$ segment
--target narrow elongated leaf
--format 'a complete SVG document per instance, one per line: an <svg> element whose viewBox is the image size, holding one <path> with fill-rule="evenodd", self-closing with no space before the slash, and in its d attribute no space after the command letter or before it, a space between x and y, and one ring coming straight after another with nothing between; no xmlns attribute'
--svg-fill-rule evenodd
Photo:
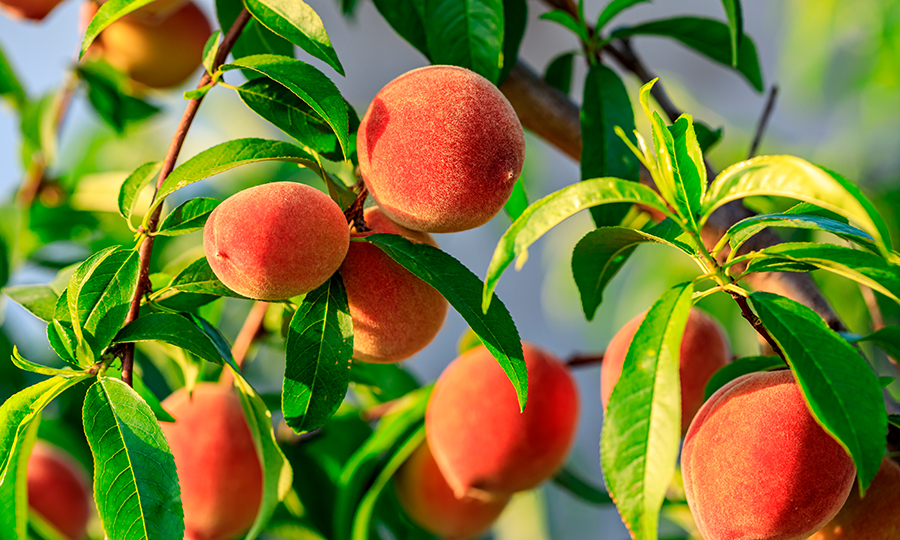
<svg viewBox="0 0 900 540"><path fill-rule="evenodd" d="M314 157L305 150L296 145L282 141L254 138L246 138L229 141L212 147L197 154L176 168L164 181L157 196L156 207L169 195L186 186L209 177L243 165L266 161L282 161L298 163L320 173L318 165Z"/></svg>
<svg viewBox="0 0 900 540"><path fill-rule="evenodd" d="M290 57L294 56L294 45L288 41L270 31L255 19L251 18L237 40L232 50L232 57L237 58L261 54L272 54ZM243 0L216 0L216 10L221 28L227 31L233 24L239 15L245 8ZM254 71L248 70L243 70L244 75L249 79L261 77L262 75Z"/></svg>
<svg viewBox="0 0 900 540"><path fill-rule="evenodd" d="M653 21L634 26L617 29L611 34L611 38L616 39L640 35L648 35L672 38L717 62L732 67L731 31L728 25L716 20L694 17L677 17L669 19ZM763 79L755 45L748 36L743 35L740 39L736 69L760 93L763 89Z"/></svg>
<svg viewBox="0 0 900 540"><path fill-rule="evenodd" d="M722 0L724 8L726 12L731 41L732 59L732 67L737 68L738 66L740 45L743 37L743 23L742 10L740 0Z"/></svg>
<svg viewBox="0 0 900 540"><path fill-rule="evenodd" d="M22 357L18 350L17 346L14 345L11 357L12 363L18 368L23 370L50 376L61 375L71 375L76 372L69 368L52 368L32 362Z"/></svg>
<svg viewBox="0 0 900 540"><path fill-rule="evenodd" d="M769 293L756 292L750 296L751 303L763 324L784 354L813 414L821 425L844 447L856 465L861 491L866 490L879 469L884 450L884 443L887 432L887 418L880 386L875 374L861 355L834 331L830 329L815 311L793 300Z"/></svg>
<svg viewBox="0 0 900 540"><path fill-rule="evenodd" d="M15 108L20 109L25 105L28 99L26 93L15 72L10 64L7 60L2 49L0 49L0 97L9 101Z"/></svg>
<svg viewBox="0 0 900 540"><path fill-rule="evenodd" d="M158 113L161 109L133 94L128 90L127 79L119 72L104 62L91 62L78 65L77 71L82 80L86 82L89 101L104 122L121 135L128 125L144 120Z"/></svg>
<svg viewBox="0 0 900 540"><path fill-rule="evenodd" d="M521 179L520 177L515 183L511 195L503 207L512 220L518 219L528 206L528 198Z"/></svg>
<svg viewBox="0 0 900 540"><path fill-rule="evenodd" d="M503 272L516 257L520 257L518 267L527 260L528 247L553 227L582 210L598 205L624 202L633 203L641 203L656 209L668 216L672 215L659 195L649 187L631 181L613 178L600 178L589 180L564 188L533 203L511 226L502 236L494 253L485 279L482 301L482 309L486 312L492 302L494 288Z"/></svg>
<svg viewBox="0 0 900 540"><path fill-rule="evenodd" d="M91 44L102 31L111 24L122 17L148 4L155 0L109 0L101 5L87 26L80 48L79 59L83 56Z"/></svg>
<svg viewBox="0 0 900 540"><path fill-rule="evenodd" d="M861 283L900 303L900 266L889 263L881 257L870 252L852 249L847 247L829 244L791 243L783 243L760 250L748 265L746 272L791 271L782 264L795 265L799 264L802 272L804 266L823 269Z"/></svg>
<svg viewBox="0 0 900 540"><path fill-rule="evenodd" d="M94 458L94 493L98 511L108 538L118 540L147 540L181 538L184 532L183 511L180 500L180 490L174 459L152 410L132 388L118 379L102 377L88 389L85 399L83 414L85 433Z"/></svg>
<svg viewBox="0 0 900 540"><path fill-rule="evenodd" d="M261 397L238 372L234 371L235 385L239 391L242 404L261 464L263 464L263 495L256 519L244 540L253 540L262 532L279 502L284 499L291 487L293 476L291 467L278 445L275 437L273 417Z"/></svg>
<svg viewBox="0 0 900 540"><path fill-rule="evenodd" d="M373 0L374 5L382 16L394 30L400 36L430 60L426 36L425 26L423 21L425 0Z"/></svg>
<svg viewBox="0 0 900 540"><path fill-rule="evenodd" d="M479 337L491 353L496 358L515 388L520 408L524 410L528 391L527 374L520 338L514 322L505 306L493 294L493 302L489 309L482 311L479 307L479 297L478 292L483 286L480 280L467 268L454 258L439 249L427 244L413 243L398 235L374 234L361 239L377 246L395 261L434 288L452 305Z"/></svg>
<svg viewBox="0 0 900 540"><path fill-rule="evenodd" d="M166 236L172 236L190 233L202 229L208 217L220 202L215 198L197 197L184 202L167 215L157 229L156 234Z"/></svg>
<svg viewBox="0 0 900 540"><path fill-rule="evenodd" d="M624 141L614 132L617 126L627 134L635 130L634 114L627 91L619 76L609 67L598 63L591 67L585 82L582 108L580 117L583 145L581 157L581 180L604 177L612 177L637 181L639 177L639 163ZM619 225L631 207L628 203L598 206L590 209L593 220L598 227Z"/></svg>
<svg viewBox="0 0 900 540"><path fill-rule="evenodd" d="M552 479L553 483L565 490L578 499L590 504L599 505L613 504L613 500L610 496L603 488L595 486L581 478L567 467L563 467Z"/></svg>
<svg viewBox="0 0 900 540"><path fill-rule="evenodd" d="M863 341L873 343L894 359L900 358L900 326L886 326L864 337L859 338L857 341Z"/></svg>
<svg viewBox="0 0 900 540"><path fill-rule="evenodd" d="M688 200L695 214L700 215L700 201L707 190L707 173L702 153L695 130L692 115L682 114L668 129L673 139L674 144L673 153L673 160Z"/></svg>
<svg viewBox="0 0 900 540"><path fill-rule="evenodd" d="M98 252L79 266L71 276L67 290L67 302L74 330L79 339L76 350L80 361L93 362L110 343L125 321L139 277L139 256L137 251L115 246Z"/></svg>
<svg viewBox="0 0 900 540"><path fill-rule="evenodd" d="M68 388L90 377L83 373L66 376L57 376L29 387L13 395L0 406L0 537L12 539L27 538L26 531L28 508L26 489L26 477L24 473L35 434L31 428L45 406Z"/></svg>
<svg viewBox="0 0 900 540"><path fill-rule="evenodd" d="M635 539L656 539L660 511L666 490L674 474L680 439L681 419L679 365L679 349L692 302L693 286L688 282L670 289L652 306L635 334L623 364L621 376L610 397L601 434L601 461L606 484L623 520Z"/></svg>
<svg viewBox="0 0 900 540"><path fill-rule="evenodd" d="M560 9L544 13L539 17L540 19L554 22L569 30L579 38L582 42L586 42L590 39L586 28L583 23L575 19L571 14L564 10Z"/></svg>
<svg viewBox="0 0 900 540"><path fill-rule="evenodd" d="M723 134L723 127L713 130L707 125L699 121L695 121L694 126L696 135L701 151L705 153L719 142Z"/></svg>
<svg viewBox="0 0 900 540"><path fill-rule="evenodd" d="M745 219L732 226L726 233L725 237L732 251L736 251L748 240L756 234L765 229L771 227L790 228L822 231L831 233L839 237L857 244L875 253L881 253L872 236L858 228L837 220L814 215L781 213L779 214L766 214L754 216Z"/></svg>
<svg viewBox="0 0 900 540"><path fill-rule="evenodd" d="M547 66L544 72L543 80L561 92L567 95L570 93L574 67L575 52L568 52L556 56ZM582 111L582 115L586 114Z"/></svg>
<svg viewBox="0 0 900 540"><path fill-rule="evenodd" d="M746 374L776 369L785 367L785 362L779 356L752 356L737 359L719 369L710 379L705 388L704 401L708 399L720 388L737 378Z"/></svg>
<svg viewBox="0 0 900 540"><path fill-rule="evenodd" d="M525 33L528 21L528 6L527 0L503 0L504 26L502 61L502 67L497 85L503 84L516 64L520 47Z"/></svg>
<svg viewBox="0 0 900 540"><path fill-rule="evenodd" d="M139 196L143 190L152 180L158 176L161 166L161 162L148 162L141 165L127 177L120 188L118 199L118 207L120 215L129 221L134 213L136 204Z"/></svg>
<svg viewBox="0 0 900 540"><path fill-rule="evenodd" d="M1 291L41 320L48 322L54 318L56 304L58 300L58 296L52 288L44 285L24 285L20 286L12 286L3 288Z"/></svg>
<svg viewBox="0 0 900 540"><path fill-rule="evenodd" d="M605 25L617 15L626 9L640 3L650 1L648 0L611 0L599 14L595 27L595 32L599 32Z"/></svg>
<svg viewBox="0 0 900 540"><path fill-rule="evenodd" d="M240 58L221 67L223 71L239 68L255 71L281 84L310 106L331 126L341 144L345 158L349 156L349 120L346 102L333 82L313 66L292 58L273 55L256 55Z"/></svg>
<svg viewBox="0 0 900 540"><path fill-rule="evenodd" d="M288 330L285 374L282 395L282 407L286 423L299 433L313 430L323 425L337 410L346 394L350 378L350 363L353 351L353 332L347 297L340 274L336 273L329 281L307 295L292 317Z"/></svg>
<svg viewBox="0 0 900 540"><path fill-rule="evenodd" d="M424 15L423 19L426 31L426 39L430 58L433 63L455 65L471 69L495 84L499 83L501 69L503 65L504 25L503 0L424 0Z"/></svg>
<svg viewBox="0 0 900 540"><path fill-rule="evenodd" d="M571 264L574 278L580 294L584 313L587 320L592 320L603 299L603 293L607 285L625 263L633 251L642 243L657 243L675 247L691 255L695 253L688 246L672 243L651 233L623 227L605 227L588 232L576 245L573 251Z"/></svg>
<svg viewBox="0 0 900 540"><path fill-rule="evenodd" d="M891 247L889 230L872 203L852 184L838 175L794 156L760 156L730 166L719 174L703 201L703 223L714 210L732 200L755 196L770 196L785 197L807 202L849 218L859 227L884 244L887 248Z"/></svg>
<svg viewBox="0 0 900 540"><path fill-rule="evenodd" d="M237 368L230 353L224 356L207 334L202 331L192 320L180 314L166 313L153 313L141 317L125 326L115 337L114 343L128 343L152 341L159 341L180 347L205 360L222 366L227 362Z"/></svg>
<svg viewBox="0 0 900 540"><path fill-rule="evenodd" d="M215 62L221 42L222 29L219 29L212 33L204 46L202 58L202 64L208 73L211 74L216 70Z"/></svg>
<svg viewBox="0 0 900 540"><path fill-rule="evenodd" d="M256 20L262 23L265 27L296 45L314 57L321 60L344 76L344 70L331 43L321 19L312 7L302 0L245 0L246 7Z"/></svg>

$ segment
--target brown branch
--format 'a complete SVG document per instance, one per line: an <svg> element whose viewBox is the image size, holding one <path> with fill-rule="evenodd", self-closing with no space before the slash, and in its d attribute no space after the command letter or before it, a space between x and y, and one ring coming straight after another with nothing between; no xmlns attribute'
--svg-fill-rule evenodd
<svg viewBox="0 0 900 540"><path fill-rule="evenodd" d="M752 142L748 155L748 160L749 159L755 156L769 120L773 112L778 92L778 85L773 85L770 89L768 97L762 114L759 120L753 141Z"/></svg>
<svg viewBox="0 0 900 540"><path fill-rule="evenodd" d="M657 78L635 53L628 39L620 39L617 45L613 43L608 44L601 50L613 57L619 65L636 76L645 84ZM661 82L657 81L651 90L651 94L671 122L675 122L682 113L670 99Z"/></svg>
<svg viewBox="0 0 900 540"><path fill-rule="evenodd" d="M604 358L603 352L598 354L577 354L570 357L565 363L566 366L570 368L587 366L598 365L602 363Z"/></svg>
<svg viewBox="0 0 900 540"><path fill-rule="evenodd" d="M235 340L231 350L233 358L239 369L242 369L247 355L250 348L257 338L264 333L264 326L265 316L270 303L263 301L256 301L251 308ZM233 374L227 368L222 370L220 377L220 383L224 385L231 385L233 381Z"/></svg>
<svg viewBox="0 0 900 540"><path fill-rule="evenodd" d="M760 336L762 336L776 354L785 359L783 352L764 326L759 318L752 311L746 298L735 292L729 291L733 298L739 306L743 317L747 320Z"/></svg>
<svg viewBox="0 0 900 540"><path fill-rule="evenodd" d="M360 187L356 198L349 208L343 213L348 222L356 232L366 232L370 230L366 224L364 216L364 206L368 195L368 191L366 185L360 181Z"/></svg>
<svg viewBox="0 0 900 540"><path fill-rule="evenodd" d="M164 181L174 168L188 131L193 122L205 94L189 101L176 130L163 163L155 188L152 205L156 203L157 194ZM140 263L140 276L125 323L129 323L138 318L142 298L150 289L149 268L155 236L148 235L139 247ZM224 37L214 62L214 69L223 64L240 34L250 19L250 13L244 8ZM134 345L129 343L124 352L122 363L122 380L131 386L134 357ZM163 206L159 204L149 219L147 229L141 232L148 234L156 230ZM198 89L207 86L213 81L209 73L204 73L197 86Z"/></svg>

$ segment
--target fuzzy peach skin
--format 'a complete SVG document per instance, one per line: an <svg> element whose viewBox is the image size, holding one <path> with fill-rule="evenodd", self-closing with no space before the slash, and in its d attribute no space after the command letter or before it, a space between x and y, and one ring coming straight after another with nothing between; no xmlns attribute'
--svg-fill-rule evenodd
<svg viewBox="0 0 900 540"><path fill-rule="evenodd" d="M81 465L65 452L50 444L39 440L35 443L27 466L27 486L29 507L69 540L80 540L85 538L87 525L90 519L92 493L87 473Z"/></svg>
<svg viewBox="0 0 900 540"><path fill-rule="evenodd" d="M425 423L428 443L439 467L457 497L468 495L484 498L504 497L515 492L533 488L556 472L562 465L571 446L577 426L579 403L577 388L566 367L550 354L526 342L523 346L528 375L528 400L524 413L520 413L514 388L497 362L483 345L471 349L451 363L437 380L426 412Z"/></svg>
<svg viewBox="0 0 900 540"><path fill-rule="evenodd" d="M176 419L174 423L160 422L161 427L173 454L179 478L184 514L186 540L231 540L246 532L254 523L262 498L263 482L262 469L239 397L230 386L208 383L199 383L190 397L185 389L178 390L163 401L162 406Z"/></svg>
<svg viewBox="0 0 900 540"><path fill-rule="evenodd" d="M341 209L327 195L307 185L290 182L273 182L245 189L222 202L210 215L204 229L204 249L209 263L216 276L232 290L248 297L263 300L281 300L311 291L327 281L339 268L349 249L349 228Z"/></svg>
<svg viewBox="0 0 900 540"><path fill-rule="evenodd" d="M682 434L686 433L692 419L703 403L706 385L714 373L731 360L731 350L724 331L719 324L697 308L691 309L679 352L682 410ZM601 368L601 401L605 412L614 387L620 377L627 352L637 330L644 318L642 313L624 325L611 340L605 352Z"/></svg>
<svg viewBox="0 0 900 540"><path fill-rule="evenodd" d="M900 540L900 467L889 458L885 457L878 472L866 493L865 497L860 499L857 483L854 485L846 502L837 515L808 540Z"/></svg>
<svg viewBox="0 0 900 540"><path fill-rule="evenodd" d="M683 448L681 462L686 499L704 540L804 540L834 517L846 500L854 481L856 469L849 455L812 417L790 370L747 374L723 386L703 406L689 428Z"/></svg>
<svg viewBox="0 0 900 540"><path fill-rule="evenodd" d="M388 363L403 360L418 352L432 341L442 326L448 310L448 303L435 289L402 267L377 247L366 243L352 242L340 270L347 291L354 332L354 358L365 362ZM353 237L363 237L375 233L386 233L400 235L413 242L438 246L429 234L406 229L390 221L379 208L373 207L366 210L364 216L370 232L352 234Z"/></svg>
<svg viewBox="0 0 900 540"><path fill-rule="evenodd" d="M99 56L121 71L126 72L133 81L152 88L169 88L180 85L201 66L203 48L211 33L210 23L201 9L193 2L187 2L179 7L161 12L155 16L134 12L120 19L109 26L100 34L89 50L90 56ZM86 26L99 7L93 0L88 0L82 11L82 26Z"/></svg>
<svg viewBox="0 0 900 540"><path fill-rule="evenodd" d="M478 74L463 68L439 65L413 70L394 79L375 96L360 125L357 141L360 170L369 192L392 220L410 229L436 233L462 231L484 224L497 214L506 202L523 167L525 152L524 132L511 105L496 87Z"/></svg>
<svg viewBox="0 0 900 540"><path fill-rule="evenodd" d="M502 512L509 501L509 497L502 497L497 500L487 501L469 497L457 499L441 473L428 447L427 443L423 443L408 459L394 477L394 487L397 498L410 520L429 532L445 540L468 540L477 537L489 528Z"/></svg>
<svg viewBox="0 0 900 540"><path fill-rule="evenodd" d="M36 21L42 20L63 0L0 0L0 10L12 18L17 19L28 19Z"/></svg>

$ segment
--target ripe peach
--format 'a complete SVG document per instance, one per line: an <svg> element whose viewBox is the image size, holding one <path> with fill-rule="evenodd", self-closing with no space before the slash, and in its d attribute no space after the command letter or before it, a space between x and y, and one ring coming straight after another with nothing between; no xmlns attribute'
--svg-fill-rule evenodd
<svg viewBox="0 0 900 540"><path fill-rule="evenodd" d="M392 221L410 229L428 232L454 232L473 228L488 222L505 204L522 169L525 153L524 132L511 105L495 86L479 75L466 69L452 66L430 66L411 71L391 81L375 96L360 125L357 142L360 170L370 193Z"/></svg>
<svg viewBox="0 0 900 540"><path fill-rule="evenodd" d="M64 536L72 540L80 540L86 536L86 528L90 518L92 493L87 474L81 465L63 451L54 446L39 440L35 443L27 466L27 486L29 507L55 528Z"/></svg>
<svg viewBox="0 0 900 540"><path fill-rule="evenodd" d="M686 498L701 534L707 540L802 540L818 530L838 512L845 501L853 484L856 469L849 455L814 419L791 372L786 370L744 375L725 385L704 404L689 428L682 453L681 463Z"/></svg>
<svg viewBox="0 0 900 540"><path fill-rule="evenodd" d="M307 185L290 182L273 182L245 189L222 202L210 215L204 230L204 248L209 264L216 275L228 288L251 298L263 300L281 300L311 291L325 282L336 272L346 256L349 245L349 228L341 209L327 195Z"/></svg>
<svg viewBox="0 0 900 540"><path fill-rule="evenodd" d="M381 363L395 362L408 358L428 345L438 333L446 317L448 306L447 301L432 287L405 269L375 246L360 242L352 242L340 270L347 292L354 331L354 358L361 361ZM379 208L373 207L365 211L365 220L371 232L353 234L354 238L376 233L387 233L401 235L411 241L437 246L430 234L408 230L390 221Z"/></svg>
<svg viewBox="0 0 900 540"><path fill-rule="evenodd" d="M470 349L449 365L436 382L426 413L425 421L428 444L441 471L458 498L468 495L488 498L505 495L535 487L555 472L563 463L573 440L577 424L579 401L576 386L566 367L548 353L529 344L523 344L528 376L528 401L524 412L520 413L514 389L503 370L484 346Z"/></svg>
<svg viewBox="0 0 900 540"><path fill-rule="evenodd" d="M878 472L866 493L865 497L860 499L857 484L854 485L846 502L836 516L808 540L895 540L900 538L900 467L889 458L885 457Z"/></svg>
<svg viewBox="0 0 900 540"><path fill-rule="evenodd" d="M255 520L262 498L263 480L261 463L239 398L231 387L210 383L201 383L196 386L190 396L185 389L178 390L163 401L162 406L176 419L174 423L160 423L173 454L179 478L184 514L186 540L230 540L247 531Z"/></svg>
<svg viewBox="0 0 900 540"><path fill-rule="evenodd" d="M719 324L698 309L691 309L679 352L682 408L682 433L686 432L691 421L703 403L706 385L714 373L731 360L731 352L726 335ZM644 318L644 313L631 320L618 331L610 342L605 352L601 369L601 400L605 411L614 387L620 376L628 349L637 330Z"/></svg>
<svg viewBox="0 0 900 540"><path fill-rule="evenodd" d="M116 68L126 73L136 82L152 88L169 88L181 84L201 65L203 48L211 33L210 22L194 2L188 2L181 6L167 6L173 9L161 11L155 16L137 12L125 16L107 27L95 41L90 51L104 59ZM82 13L82 21L89 21L98 8L93 1L89 1Z"/></svg>
<svg viewBox="0 0 900 540"><path fill-rule="evenodd" d="M29 19L39 21L45 18L62 0L0 0L0 11L7 13L10 17L20 19Z"/></svg>
<svg viewBox="0 0 900 540"><path fill-rule="evenodd" d="M440 538L448 540L465 540L477 537L482 533L496 520L508 503L510 497L502 497L491 502L469 497L457 499L441 473L428 447L427 443L423 443L408 459L394 477L394 487L398 500L411 521Z"/></svg>

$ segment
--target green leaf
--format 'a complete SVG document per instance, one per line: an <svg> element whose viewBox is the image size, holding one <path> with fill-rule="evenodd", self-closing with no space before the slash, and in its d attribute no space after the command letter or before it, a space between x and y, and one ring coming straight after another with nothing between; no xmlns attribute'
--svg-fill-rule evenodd
<svg viewBox="0 0 900 540"><path fill-rule="evenodd" d="M179 314L167 313L152 313L141 317L125 326L115 337L114 343L128 343L152 341L159 341L179 347L205 360L220 365L227 363L236 369L237 367L229 351L226 355L213 343L212 339L189 318Z"/></svg>
<svg viewBox="0 0 900 540"><path fill-rule="evenodd" d="M27 170L35 159L41 159L46 163L54 162L57 152L56 117L59 106L54 97L55 93L49 93L44 95L39 99L26 102L20 111L20 130L22 137L22 152L23 168Z"/></svg>
<svg viewBox="0 0 900 540"><path fill-rule="evenodd" d="M323 61L340 74L345 75L344 70L331 43L321 19L312 7L301 0L245 0L246 7L253 17L274 33L290 41L314 57Z"/></svg>
<svg viewBox="0 0 900 540"><path fill-rule="evenodd" d="M88 390L84 401L83 418L85 433L94 458L94 495L103 526L109 538L117 540L147 540L181 538L184 532L183 512L180 500L180 490L174 459L153 411L133 389L119 379L101 377Z"/></svg>
<svg viewBox="0 0 900 540"><path fill-rule="evenodd" d="M143 164L133 171L125 180L120 188L118 196L118 207L120 215L130 222L132 216L133 216L139 196L146 186L148 186L153 179L157 177L161 168L161 162L148 162Z"/></svg>
<svg viewBox="0 0 900 540"><path fill-rule="evenodd" d="M518 178L515 183L511 195L503 207L512 220L515 221L525 211L529 204L527 195L521 178Z"/></svg>
<svg viewBox="0 0 900 540"><path fill-rule="evenodd" d="M20 286L11 286L3 288L2 292L9 296L13 300L37 317L46 322L50 322L54 317L58 296L54 290L50 287L45 285L24 285Z"/></svg>
<svg viewBox="0 0 900 540"><path fill-rule="evenodd" d="M502 69L498 81L498 86L505 81L516 64L520 47L525 33L528 21L528 13L527 0L503 0L504 25Z"/></svg>
<svg viewBox="0 0 900 540"><path fill-rule="evenodd" d="M162 406L159 399L152 390L149 389L138 374L133 374L134 389L137 393L149 406L157 420L161 422L175 422L175 420Z"/></svg>
<svg viewBox="0 0 900 540"><path fill-rule="evenodd" d="M27 95L16 74L11 65L6 58L1 48L0 50L0 97L9 101L11 105L17 109L22 109L28 101Z"/></svg>
<svg viewBox="0 0 900 540"><path fill-rule="evenodd" d="M111 24L122 17L150 3L155 0L108 0L101 5L90 21L86 29L81 45L79 55L79 61L91 44L102 31Z"/></svg>
<svg viewBox="0 0 900 540"><path fill-rule="evenodd" d="M865 360L849 343L828 327L815 311L793 300L769 293L756 292L750 296L751 303L763 324L783 353L804 395L810 409L820 425L837 440L853 459L856 465L862 496L880 467L887 431L887 418L880 385L874 373Z"/></svg>
<svg viewBox="0 0 900 540"><path fill-rule="evenodd" d="M589 504L600 505L613 504L613 500L610 496L603 488L595 486L581 478L567 467L564 467L553 476L552 480L554 484L570 493L574 497Z"/></svg>
<svg viewBox="0 0 900 540"><path fill-rule="evenodd" d="M229 289L214 275L205 257L201 257L190 264L172 278L168 285L150 295L150 300L175 309L189 309L176 306L188 306L197 307L216 300L218 296L245 298Z"/></svg>
<svg viewBox="0 0 900 540"><path fill-rule="evenodd" d="M839 175L793 156L761 156L732 165L720 173L703 200L703 223L719 207L733 200L757 196L778 196L808 202L846 217L855 222L862 229L884 244L887 248L891 248L889 230L873 205L858 188Z"/></svg>
<svg viewBox="0 0 900 540"><path fill-rule="evenodd" d="M286 363L282 397L282 407L286 423L299 434L322 426L337 410L346 394L350 378L350 363L353 351L353 329L346 292L340 274L336 273L323 285L307 294L291 319L286 340Z"/></svg>
<svg viewBox="0 0 900 540"><path fill-rule="evenodd" d="M313 66L292 58L273 55L256 55L238 59L221 67L223 71L239 68L253 70L281 84L312 108L328 123L340 141L345 158L349 156L349 119L346 102L333 82Z"/></svg>
<svg viewBox="0 0 900 540"><path fill-rule="evenodd" d="M895 359L900 358L900 326L886 326L866 336L860 338L856 341L863 341L873 343L883 350L888 355Z"/></svg>
<svg viewBox="0 0 900 540"><path fill-rule="evenodd" d="M707 173L702 153L694 127L692 115L682 114L668 129L674 141L673 161L677 174L686 193L686 197L695 215L700 215L700 201L707 190Z"/></svg>
<svg viewBox="0 0 900 540"><path fill-rule="evenodd" d="M604 177L612 177L635 181L639 180L639 163L626 144L615 132L616 126L630 134L635 128L634 115L626 88L617 74L607 66L597 63L590 68L586 78L580 119L583 144L581 156L581 180ZM619 225L632 206L628 203L592 207L590 211L595 224L599 227Z"/></svg>
<svg viewBox="0 0 900 540"><path fill-rule="evenodd" d="M215 62L219 49L221 41L222 30L216 30L208 39L204 47L202 57L202 64L208 73L212 75L215 70Z"/></svg>
<svg viewBox="0 0 900 540"><path fill-rule="evenodd" d="M504 12L502 0L424 0L424 22L429 55L432 63L454 65L467 68L481 75L493 83L498 85L503 64L504 32Z"/></svg>
<svg viewBox="0 0 900 540"><path fill-rule="evenodd" d="M786 213L768 214L753 216L740 221L731 227L724 236L722 242L727 241L732 251L736 251L748 240L756 234L765 229L771 227L790 228L822 231L831 233L839 237L857 244L875 253L880 252L871 235L855 227L833 219L814 215Z"/></svg>
<svg viewBox="0 0 900 540"><path fill-rule="evenodd" d="M624 361L621 377L614 388L607 407L601 438L601 461L606 484L623 520L635 539L656 539L660 510L668 487L675 472L681 432L681 407L678 353L692 303L693 285L687 282L670 289L651 307L636 333Z"/></svg>
<svg viewBox="0 0 900 540"><path fill-rule="evenodd" d="M819 268L856 281L869 287L900 303L900 266L889 263L879 256L872 253L841 246L829 244L793 243L782 243L759 250L747 266L745 273L775 271L792 271L790 267L799 264L802 272L804 266Z"/></svg>
<svg viewBox="0 0 900 540"><path fill-rule="evenodd" d="M737 68L738 64L740 47L743 36L743 23L742 10L740 0L722 0L725 11L728 19L728 23L731 41L732 59L732 67Z"/></svg>
<svg viewBox="0 0 900 540"><path fill-rule="evenodd" d="M20 369L49 376L62 375L70 375L74 373L70 368L63 368L63 369L47 367L30 361L21 356L18 349L14 344L11 359L13 364Z"/></svg>
<svg viewBox="0 0 900 540"><path fill-rule="evenodd" d="M604 227L589 232L577 243L573 251L571 264L574 278L580 294L583 310L587 320L592 320L603 299L603 293L607 285L627 261L632 252L642 243L658 243L678 248L691 256L695 252L686 245L674 243L651 233L623 227Z"/></svg>
<svg viewBox="0 0 900 540"><path fill-rule="evenodd" d="M696 136L702 153L705 153L718 143L721 139L723 134L723 127L713 130L705 124L695 120L694 127Z"/></svg>
<svg viewBox="0 0 900 540"><path fill-rule="evenodd" d="M382 16L394 30L397 34L409 43L426 57L430 59L426 37L425 26L423 22L425 0L373 0L374 5Z"/></svg>
<svg viewBox="0 0 900 540"><path fill-rule="evenodd" d="M319 168L315 158L302 148L293 144L281 141L253 138L246 138L225 142L205 150L194 156L175 169L167 176L159 190L154 208L160 204L167 197L179 189L196 182L242 165L266 161L282 161L298 163L310 168L319 173Z"/></svg>
<svg viewBox="0 0 900 540"><path fill-rule="evenodd" d="M564 188L533 203L511 226L501 238L491 260L484 286L482 305L484 312L490 306L496 284L503 272L518 255L519 259L517 266L521 267L527 259L528 247L544 234L558 224L580 211L597 205L624 202L645 204L667 215L672 215L665 203L655 191L636 182L613 178L598 178L584 181Z"/></svg>
<svg viewBox="0 0 900 540"><path fill-rule="evenodd" d="M237 40L232 50L232 57L237 58L261 54L272 54L290 57L294 56L294 45L288 41L273 33L256 20L251 18ZM245 8L243 0L216 0L216 9L221 29L230 29L238 16ZM249 70L243 70L244 75L249 79L261 77L259 73Z"/></svg>
<svg viewBox="0 0 900 540"><path fill-rule="evenodd" d="M36 433L32 426L38 418L43 408L64 391L90 376L86 374L67 376L59 376L51 378L24 389L6 400L0 407L0 537L12 539L26 539L26 521L28 504L26 490L26 475L18 472L25 469Z"/></svg>
<svg viewBox="0 0 900 540"><path fill-rule="evenodd" d="M669 19L653 21L629 27L619 28L610 35L613 40L639 35L648 35L672 38L715 61L730 67L732 66L731 32L728 25L715 20L695 17L678 17ZM760 93L763 89L763 79L755 45L749 36L743 35L740 39L736 69Z"/></svg>
<svg viewBox="0 0 900 540"><path fill-rule="evenodd" d="M717 390L737 378L750 373L772 370L785 367L785 362L779 356L751 356L737 359L728 364L716 371L707 383L705 389L704 401L708 400Z"/></svg>
<svg viewBox="0 0 900 540"><path fill-rule="evenodd" d="M454 258L439 249L427 244L413 243L398 235L374 234L360 240L376 245L402 266L437 290L459 313L498 361L515 388L520 408L524 410L528 391L527 374L520 338L514 322L505 306L493 295L494 302L488 310L480 310L478 292L483 286L480 280L467 268Z"/></svg>
<svg viewBox="0 0 900 540"><path fill-rule="evenodd" d="M138 251L114 246L96 253L79 266L71 276L67 290L67 302L75 334L79 340L76 346L76 354L79 361L89 364L94 362L111 342L122 326L128 314L134 293L138 283L140 267Z"/></svg>
<svg viewBox="0 0 900 540"><path fill-rule="evenodd" d="M127 126L133 123L142 121L160 112L160 108L130 93L127 89L127 82L124 76L109 65L104 62L91 62L80 64L77 69L78 74L87 85L87 92L89 101L102 120L118 134L122 134Z"/></svg>
<svg viewBox="0 0 900 540"><path fill-rule="evenodd" d="M194 232L203 228L209 216L220 202L219 200L212 198L199 197L188 200L177 207L165 217L156 231L156 235L173 236Z"/></svg>
<svg viewBox="0 0 900 540"><path fill-rule="evenodd" d="M648 0L611 0L606 6L599 15L595 27L595 32L599 33L602 28L611 20L620 13L626 9L643 2L650 1Z"/></svg>
<svg viewBox="0 0 900 540"><path fill-rule="evenodd" d="M570 93L574 67L575 52L567 52L556 56L547 66L543 76L543 80L564 94L568 95Z"/></svg>
<svg viewBox="0 0 900 540"><path fill-rule="evenodd" d="M245 540L253 540L262 532L279 502L284 499L291 487L293 476L291 467L278 445L275 436L272 415L259 395L238 372L234 371L235 386L238 388L241 401L256 448L257 453L263 466L263 496L255 522L245 537Z"/></svg>
<svg viewBox="0 0 900 540"><path fill-rule="evenodd" d="M893 425L898 428L900 428L900 414L889 414L888 417L889 423Z"/></svg>
<svg viewBox="0 0 900 540"><path fill-rule="evenodd" d="M560 9L541 14L539 18L543 20L554 22L569 30L578 37L581 41L587 43L590 39L587 30L583 23L575 19L571 14L564 10Z"/></svg>

